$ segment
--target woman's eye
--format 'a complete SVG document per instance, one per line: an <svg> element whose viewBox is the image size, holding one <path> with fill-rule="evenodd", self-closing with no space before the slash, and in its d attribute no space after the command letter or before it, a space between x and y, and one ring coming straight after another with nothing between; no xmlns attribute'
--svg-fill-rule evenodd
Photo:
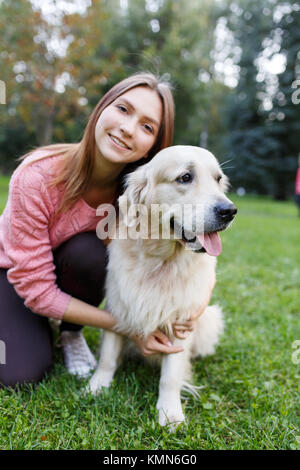
<svg viewBox="0 0 300 470"><path fill-rule="evenodd" d="M117 105L117 107L120 111L125 113L127 110L127 108L125 106L121 105Z"/></svg>
<svg viewBox="0 0 300 470"><path fill-rule="evenodd" d="M188 183L192 181L193 179L193 177L191 173L187 173L177 178L176 181L180 183Z"/></svg>
<svg viewBox="0 0 300 470"><path fill-rule="evenodd" d="M148 132L153 133L153 129L150 125L146 124L145 123L144 127Z"/></svg>

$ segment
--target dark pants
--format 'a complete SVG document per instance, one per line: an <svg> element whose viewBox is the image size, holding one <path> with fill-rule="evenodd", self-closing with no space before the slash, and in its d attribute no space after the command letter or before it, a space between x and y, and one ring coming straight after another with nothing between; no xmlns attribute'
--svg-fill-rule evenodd
<svg viewBox="0 0 300 470"><path fill-rule="evenodd" d="M1 343L0 358L0 386L14 386L18 384L39 382L51 368L53 359L53 344L52 331L47 318L34 313L24 305L24 300L19 297L14 288L7 280L7 269L0 269L0 339ZM53 252L57 278L57 284L60 289L74 297L97 307L104 298L104 289L107 261L107 249L101 240L97 238L95 232L84 232L73 237L61 245ZM80 330L83 326L62 322L60 330ZM5 364L3 358L5 354Z"/></svg>

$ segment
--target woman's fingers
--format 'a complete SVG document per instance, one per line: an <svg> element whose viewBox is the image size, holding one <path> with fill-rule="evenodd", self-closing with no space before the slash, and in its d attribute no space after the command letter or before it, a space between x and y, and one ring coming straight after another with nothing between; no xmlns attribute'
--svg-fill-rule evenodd
<svg viewBox="0 0 300 470"><path fill-rule="evenodd" d="M182 327L173 327L173 330L180 331L192 331L194 328L194 326L190 326L186 327L180 326Z"/></svg>
<svg viewBox="0 0 300 470"><path fill-rule="evenodd" d="M157 340L165 345L169 345L170 347L171 343L170 340L167 335L165 335L162 331L158 329L153 333L155 338L157 338Z"/></svg>
<svg viewBox="0 0 300 470"><path fill-rule="evenodd" d="M188 330L183 331L179 331L175 330L174 333L176 338L177 337L179 339L186 339L189 335L192 332Z"/></svg>
<svg viewBox="0 0 300 470"><path fill-rule="evenodd" d="M151 342L151 347L147 348L153 350L151 351L164 353L167 354L183 352L184 348L180 346L173 346L168 337L168 336L159 330L156 330L153 334L153 339Z"/></svg>
<svg viewBox="0 0 300 470"><path fill-rule="evenodd" d="M147 337L148 338L135 336L131 337L131 338L137 345L144 356L150 356L158 353L171 354L182 352L185 349L181 346L175 346L171 343L169 338L165 334L159 330L156 331ZM185 336L182 336L180 338L184 340Z"/></svg>
<svg viewBox="0 0 300 470"><path fill-rule="evenodd" d="M169 346L159 343L158 342L156 346L155 344L155 351L167 354L170 354L182 352L184 349L183 347L175 346Z"/></svg>
<svg viewBox="0 0 300 470"><path fill-rule="evenodd" d="M194 329L193 327L185 328L182 327L178 328L173 328L173 331L176 337L177 334L191 333Z"/></svg>
<svg viewBox="0 0 300 470"><path fill-rule="evenodd" d="M173 323L173 327L180 327L178 328L183 327L188 327L193 326L194 322L193 320L188 320L184 322L175 322Z"/></svg>

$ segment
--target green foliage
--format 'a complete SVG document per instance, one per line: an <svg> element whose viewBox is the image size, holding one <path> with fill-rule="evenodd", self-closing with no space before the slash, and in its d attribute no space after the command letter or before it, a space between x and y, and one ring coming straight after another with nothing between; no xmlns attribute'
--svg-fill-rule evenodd
<svg viewBox="0 0 300 470"><path fill-rule="evenodd" d="M300 122L300 106L292 103L292 83L299 77L300 11L297 4L292 2L268 0L257 1L243 0L221 2L208 0L163 0L159 1L129 0L127 9L121 8L119 0L94 0L84 13L63 13L58 2L55 18L44 18L39 8L34 8L29 0L3 0L0 4L1 49L0 54L0 79L5 81L7 88L7 105L0 105L0 171L10 172L17 164L16 158L37 145L60 142L77 142L81 137L91 112L103 94L115 83L132 73L143 70L165 74L173 84L176 107L175 135L174 143L206 146L222 160L232 160L228 171L234 188L242 186L248 191L269 194L278 199L285 199L293 194L297 155L299 151L298 138ZM233 57L237 48L241 51L240 58L235 60L240 72L237 88L230 89L223 82L216 70L216 28L222 18L232 35L232 41L226 56ZM277 54L286 56L286 69L280 74L259 76L259 63L262 57L270 59ZM65 44L64 54L53 41L55 37L60 47ZM262 105L267 100L272 107Z"/></svg>
<svg viewBox="0 0 300 470"><path fill-rule="evenodd" d="M15 157L34 146L50 142L77 141L82 134L90 113L102 95L114 84L128 75L140 70L148 70L155 73L167 74L173 84L176 104L175 143L186 143L199 145L202 131L208 135L208 145L214 151L219 149L219 138L224 130L222 120L218 110L227 88L214 79L214 65L211 51L214 46L214 32L218 15L218 4L209 0L197 1L179 1L146 2L142 0L132 0L128 2L128 10L121 10L119 0L99 0L92 2L83 16L77 13L60 15L60 25L47 23L38 9L34 11L29 0L21 0L17 3L7 0L0 4L0 23L3 40L0 58L1 77L8 85L8 106L0 106L0 158L3 168L9 170L16 164ZM50 38L54 35L69 44L64 57L60 55L50 47ZM64 74L70 77L59 92L56 87L57 81ZM18 29L11 26L11 18L16 18L22 15L22 26ZM211 80L206 83L198 79L199 74L205 72ZM8 139L11 130L14 136L9 146ZM25 133L18 131L18 127L25 125ZM20 122L16 125L16 116Z"/></svg>
<svg viewBox="0 0 300 470"><path fill-rule="evenodd" d="M242 186L249 190L270 194L278 199L285 199L293 195L295 174L299 149L298 138L300 127L300 107L294 104L291 99L293 91L292 84L297 77L299 64L300 34L300 10L297 5L279 2L267 0L258 3L242 0L238 3L243 12L238 17L234 15L228 16L229 24L242 50L240 61L240 80L235 93L231 95L224 110L227 117L228 134L225 140L226 154L231 161L234 168L228 172L235 187ZM258 80L258 60L268 47L278 46L269 54L269 58L281 52L286 58L286 66L284 71L278 75L278 83L272 86L276 89L270 92L270 77ZM262 101L267 97L272 100L272 108L268 110L264 108ZM277 18L280 11L282 15L280 22Z"/></svg>

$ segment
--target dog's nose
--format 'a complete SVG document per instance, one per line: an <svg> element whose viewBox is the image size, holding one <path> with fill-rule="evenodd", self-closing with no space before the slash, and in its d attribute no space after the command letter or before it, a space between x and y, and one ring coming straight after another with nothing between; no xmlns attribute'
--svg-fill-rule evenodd
<svg viewBox="0 0 300 470"><path fill-rule="evenodd" d="M231 203L232 204L225 203L221 203L216 206L215 207L215 211L218 217L225 222L228 222L232 220L237 212L237 209L235 205Z"/></svg>

